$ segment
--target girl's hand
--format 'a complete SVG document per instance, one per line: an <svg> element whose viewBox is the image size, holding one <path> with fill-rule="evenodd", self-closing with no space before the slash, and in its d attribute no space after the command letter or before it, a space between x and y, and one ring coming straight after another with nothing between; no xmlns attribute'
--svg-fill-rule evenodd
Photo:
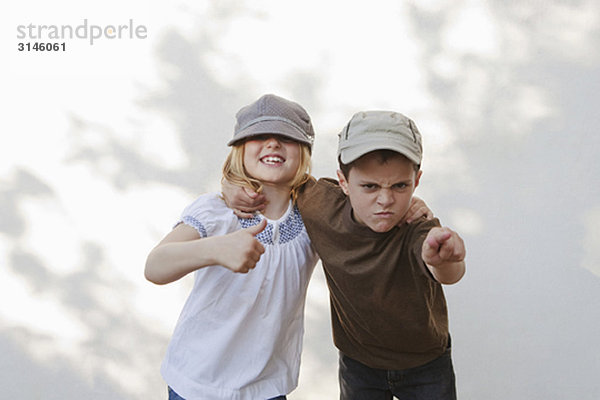
<svg viewBox="0 0 600 400"><path fill-rule="evenodd" d="M228 207L232 209L236 215L242 218L249 218L253 217L253 213L257 211L261 211L265 208L266 202L266 197L262 194L257 193L251 189L234 185L226 181L222 181L222 196Z"/></svg>
<svg viewBox="0 0 600 400"><path fill-rule="evenodd" d="M219 255L217 258L219 264L229 269L234 272L241 273L246 273L255 267L261 256L265 251L264 246L254 237L262 231L263 231L267 224L266 219L262 219L260 223L254 226L223 236L220 242L218 251Z"/></svg>
<svg viewBox="0 0 600 400"><path fill-rule="evenodd" d="M433 212L428 207L424 201L420 198L416 196L413 196L410 206L408 210L398 225L402 225L406 223L410 223L422 217L424 217L429 220L433 218L434 216Z"/></svg>

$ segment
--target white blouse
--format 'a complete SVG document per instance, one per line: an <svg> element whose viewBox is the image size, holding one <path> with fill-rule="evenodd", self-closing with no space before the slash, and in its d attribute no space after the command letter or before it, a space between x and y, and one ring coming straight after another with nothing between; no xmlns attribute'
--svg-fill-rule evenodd
<svg viewBox="0 0 600 400"><path fill-rule="evenodd" d="M291 202L283 217L275 221L269 220L265 229L255 237L265 246L265 251L254 269L245 274L235 273L220 265L201 268L195 272L195 283L181 313L160 371L168 385L186 400L205 399L249 400L266 399L289 393L297 386L302 345L304 306L308 283L318 258L310 242L298 210ZM234 215L217 193L202 195L184 210L180 221L194 227L202 237L222 235L257 224L265 217L259 214L251 219L241 219Z"/></svg>

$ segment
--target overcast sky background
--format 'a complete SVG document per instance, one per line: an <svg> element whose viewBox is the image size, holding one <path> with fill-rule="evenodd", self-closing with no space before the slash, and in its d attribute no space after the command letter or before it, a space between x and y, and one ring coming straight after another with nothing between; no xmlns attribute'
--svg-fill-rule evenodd
<svg viewBox="0 0 600 400"><path fill-rule="evenodd" d="M600 3L593 1L391 1L301 2L224 0L159 2L138 0L94 2L24 0L4 2L0 7L1 44L0 85L2 143L0 147L0 352L0 385L6 398L49 399L165 399L167 393L158 369L176 319L191 286L191 276L161 288L143 280L145 255L169 230L185 205L201 193L219 189L220 171L237 110L267 92L299 101L311 114L317 134L313 155L315 176L334 176L337 133L356 110L391 109L414 118L424 137L423 177L418 191L444 223L462 233L468 249L467 276L457 285L446 287L459 395L463 399L600 399L600 134ZM293 400L337 398L337 355L330 336L328 295L321 267L316 269L307 300L305 346L299 388L288 397ZM87 18L88 27L131 24L147 28L147 38L98 39L90 46L88 38L65 39L65 52L17 52L18 43L36 40L16 38L18 25L82 25Z"/></svg>

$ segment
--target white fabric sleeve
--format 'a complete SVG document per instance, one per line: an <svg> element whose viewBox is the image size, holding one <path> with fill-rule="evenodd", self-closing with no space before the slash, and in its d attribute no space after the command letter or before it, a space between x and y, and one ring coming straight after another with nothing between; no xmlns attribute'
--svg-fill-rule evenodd
<svg viewBox="0 0 600 400"><path fill-rule="evenodd" d="M185 208L182 212L180 222L184 223L196 229L201 237L205 237L225 234L238 229L239 225L233 211L226 206L219 193L209 193L200 196Z"/></svg>

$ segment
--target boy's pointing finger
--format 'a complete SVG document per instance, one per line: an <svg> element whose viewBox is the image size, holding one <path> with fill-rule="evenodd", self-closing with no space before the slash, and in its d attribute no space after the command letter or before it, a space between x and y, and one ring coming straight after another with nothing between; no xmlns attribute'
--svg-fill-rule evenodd
<svg viewBox="0 0 600 400"><path fill-rule="evenodd" d="M433 228L429 233L426 239L426 242L429 247L433 249L437 249L438 248L451 238L452 234L448 231L441 228Z"/></svg>

